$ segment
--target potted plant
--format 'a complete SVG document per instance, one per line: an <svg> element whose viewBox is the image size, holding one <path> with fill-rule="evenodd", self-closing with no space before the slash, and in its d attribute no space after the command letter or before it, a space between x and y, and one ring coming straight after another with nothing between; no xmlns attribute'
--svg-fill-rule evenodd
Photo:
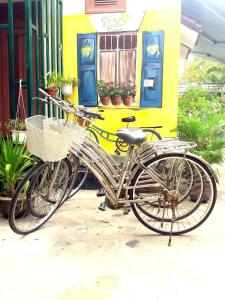
<svg viewBox="0 0 225 300"><path fill-rule="evenodd" d="M57 96L62 79L63 78L61 74L56 74L56 72L54 71L46 78L45 89L48 94L53 97Z"/></svg>
<svg viewBox="0 0 225 300"><path fill-rule="evenodd" d="M79 83L77 79L73 77L72 78L69 74L69 76L63 76L60 83L62 93L64 96L68 96L72 95L73 91L73 87L78 86Z"/></svg>
<svg viewBox="0 0 225 300"><path fill-rule="evenodd" d="M0 192L0 211L6 218L8 215L8 211L10 202L15 189L18 183L23 177L26 170L33 165L33 161L30 154L26 148L26 143L20 144L17 135L17 139L14 143L10 137L5 138L0 135L0 182L2 186Z"/></svg>
<svg viewBox="0 0 225 300"><path fill-rule="evenodd" d="M123 84L122 86L123 94L123 100L124 104L128 106L132 105L133 101L133 99L136 95L136 86L131 83L133 82L129 81L128 82Z"/></svg>
<svg viewBox="0 0 225 300"><path fill-rule="evenodd" d="M4 123L6 129L11 132L12 136L13 143L14 142L16 142L18 136L18 141L20 144L24 142L25 142L26 138L26 128L25 121L21 119L11 119Z"/></svg>
<svg viewBox="0 0 225 300"><path fill-rule="evenodd" d="M107 105L110 104L111 100L110 99L110 83L108 82L102 81L104 80L99 80L96 85L96 92L99 94L100 100L103 105Z"/></svg>
<svg viewBox="0 0 225 300"><path fill-rule="evenodd" d="M112 82L111 81L110 88L110 92L112 104L117 106L121 104L121 101L122 97L121 99L123 92L122 85L120 83Z"/></svg>

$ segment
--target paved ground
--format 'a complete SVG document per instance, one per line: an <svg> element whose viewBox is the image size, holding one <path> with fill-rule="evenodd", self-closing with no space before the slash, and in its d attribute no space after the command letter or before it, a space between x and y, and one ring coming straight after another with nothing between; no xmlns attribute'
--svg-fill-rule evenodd
<svg viewBox="0 0 225 300"><path fill-rule="evenodd" d="M0 300L104 300L171 299L193 300L198 299L224 299L225 251L225 233L224 229L225 203L225 175L224 168L220 168L221 175L220 180L218 202L211 216L200 228L185 236L175 237L172 242L172 247L167 246L168 238L150 232L139 223L133 215L123 216L121 212L109 210L102 212L97 209L100 200L95 197L95 191L82 191L72 201L68 203L40 230L26 237L17 236L9 228L6 220L0 218Z"/></svg>

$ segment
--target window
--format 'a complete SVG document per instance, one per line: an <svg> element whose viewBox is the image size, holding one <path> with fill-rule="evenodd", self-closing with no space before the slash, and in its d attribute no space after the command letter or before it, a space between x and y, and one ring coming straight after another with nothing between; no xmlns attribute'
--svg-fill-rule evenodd
<svg viewBox="0 0 225 300"><path fill-rule="evenodd" d="M99 78L104 81L125 82L129 81L135 83L136 58L137 38L137 34L133 32L134 33L130 33L119 33L101 34L98 36L99 52Z"/></svg>
<svg viewBox="0 0 225 300"><path fill-rule="evenodd" d="M85 12L88 13L97 13L116 12L125 12L126 10L126 0L86 0L85 3Z"/></svg>

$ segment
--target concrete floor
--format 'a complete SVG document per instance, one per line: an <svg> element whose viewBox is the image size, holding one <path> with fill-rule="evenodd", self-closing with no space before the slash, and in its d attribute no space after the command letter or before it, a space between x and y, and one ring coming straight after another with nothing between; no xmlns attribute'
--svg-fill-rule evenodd
<svg viewBox="0 0 225 300"><path fill-rule="evenodd" d="M220 168L221 173L217 205L208 220L198 229L186 235L173 238L171 247L167 246L168 238L153 233L140 224L131 212L128 216L123 216L122 212L109 210L102 212L97 209L100 199L95 197L95 191L82 191L71 201L65 204L41 230L24 237L18 236L11 231L6 220L0 218L0 300L103 300L172 299L192 300L199 299L224 299L225 251L225 232L224 228L225 204L225 175L224 168Z"/></svg>

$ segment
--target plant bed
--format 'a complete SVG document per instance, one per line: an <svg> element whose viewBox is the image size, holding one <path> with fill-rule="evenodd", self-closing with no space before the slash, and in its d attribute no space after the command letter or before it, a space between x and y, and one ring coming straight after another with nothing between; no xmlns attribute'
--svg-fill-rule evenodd
<svg viewBox="0 0 225 300"><path fill-rule="evenodd" d="M0 212L4 218L8 218L10 203L12 199L12 197L2 194L0 194ZM25 216L26 212L28 208L29 207L25 206L24 207L21 211L21 207L19 210L19 213L17 213L17 218L20 218L21 216ZM19 204L20 204L20 202L24 201L24 197L21 197Z"/></svg>
<svg viewBox="0 0 225 300"><path fill-rule="evenodd" d="M26 172L33 164L33 160L31 157L31 155L26 148L26 143L19 144L18 136L14 143L12 138L8 137L5 139L0 135L0 180L1 184L0 199L0 211L6 218L8 215L8 211L11 199L16 187Z"/></svg>

